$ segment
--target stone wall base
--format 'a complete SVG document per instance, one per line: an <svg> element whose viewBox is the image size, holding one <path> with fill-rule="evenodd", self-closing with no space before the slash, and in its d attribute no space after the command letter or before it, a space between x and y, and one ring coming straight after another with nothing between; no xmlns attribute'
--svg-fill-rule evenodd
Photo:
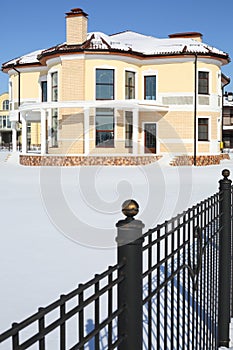
<svg viewBox="0 0 233 350"><path fill-rule="evenodd" d="M224 154L214 155L200 155L196 157L196 165L198 166L202 166L215 165L220 164L221 161L225 159L230 159L229 154L228 154L222 153ZM179 155L181 156L176 156L170 163L171 166L190 166L194 164L194 158L193 156L185 155Z"/></svg>
<svg viewBox="0 0 233 350"><path fill-rule="evenodd" d="M20 164L26 166L62 166L66 167L71 166L97 166L101 165L106 166L132 166L145 165L153 163L159 160L162 156L57 156L53 155L49 156L33 155L20 155L19 160Z"/></svg>

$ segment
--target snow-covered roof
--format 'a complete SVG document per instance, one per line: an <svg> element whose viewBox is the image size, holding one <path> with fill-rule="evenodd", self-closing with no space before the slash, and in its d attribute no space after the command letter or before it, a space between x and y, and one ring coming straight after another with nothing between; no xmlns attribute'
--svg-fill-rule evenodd
<svg viewBox="0 0 233 350"><path fill-rule="evenodd" d="M228 60L229 59L228 54L220 50L202 42L189 38L176 37L172 38L158 38L141 34L131 31L127 31L111 35L100 32L92 32L87 34L87 41L80 45L68 45L65 43L43 50L38 50L2 64L3 69L13 65L36 64L40 62L40 58L54 53L81 50L114 50L129 52L133 52L144 56L155 55L191 54L198 53L196 54L219 56Z"/></svg>
<svg viewBox="0 0 233 350"><path fill-rule="evenodd" d="M10 65L20 65L34 63L39 63L38 56L40 53L41 55L42 50L37 50L30 53L26 54L22 56L9 61L4 64L5 65L9 66Z"/></svg>
<svg viewBox="0 0 233 350"><path fill-rule="evenodd" d="M99 44L103 38L109 45L112 49L129 50L147 55L175 54L176 53L194 53L207 54L212 53L222 55L227 55L226 53L220 50L206 44L198 41L191 38L158 38L141 34L134 32L130 31L126 31L121 33L115 34L109 36L103 33L97 32L89 33L88 38L89 40L91 36L95 36L91 41L94 45L95 43Z"/></svg>

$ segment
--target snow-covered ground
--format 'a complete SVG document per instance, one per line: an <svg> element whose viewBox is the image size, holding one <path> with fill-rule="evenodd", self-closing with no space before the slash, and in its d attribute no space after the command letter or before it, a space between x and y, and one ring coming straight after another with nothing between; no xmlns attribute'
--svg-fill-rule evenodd
<svg viewBox="0 0 233 350"><path fill-rule="evenodd" d="M116 232L115 223L122 218L121 205L126 199L133 198L139 203L140 211L138 218L144 222L146 230L184 210L218 190L218 181L221 177L222 170L226 168L233 172L233 160L223 161L221 165L205 167L169 167L166 157L155 164L141 167L72 167L68 168L50 167L26 167L18 165L16 155L10 155L6 152L0 152L0 172L1 176L0 189L1 198L0 279L1 283L0 296L0 332L8 329L13 321L20 321L36 311L38 307L47 305L58 298L60 294L68 292L76 287L78 283L86 282L96 273L101 272L116 262L116 251L115 240Z"/></svg>

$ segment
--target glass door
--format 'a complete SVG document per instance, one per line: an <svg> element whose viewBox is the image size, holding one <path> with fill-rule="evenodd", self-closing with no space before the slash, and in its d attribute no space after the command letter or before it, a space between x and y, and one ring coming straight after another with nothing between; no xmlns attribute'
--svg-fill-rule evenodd
<svg viewBox="0 0 233 350"><path fill-rule="evenodd" d="M156 124L154 123L147 123L145 124L144 125L144 152L147 153L156 153Z"/></svg>

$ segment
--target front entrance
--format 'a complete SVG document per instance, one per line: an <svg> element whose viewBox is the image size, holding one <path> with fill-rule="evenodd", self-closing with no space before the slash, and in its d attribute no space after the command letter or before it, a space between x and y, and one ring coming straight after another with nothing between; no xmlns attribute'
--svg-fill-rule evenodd
<svg viewBox="0 0 233 350"><path fill-rule="evenodd" d="M144 152L147 153L156 153L156 124L154 123L147 123L145 124L144 125Z"/></svg>

